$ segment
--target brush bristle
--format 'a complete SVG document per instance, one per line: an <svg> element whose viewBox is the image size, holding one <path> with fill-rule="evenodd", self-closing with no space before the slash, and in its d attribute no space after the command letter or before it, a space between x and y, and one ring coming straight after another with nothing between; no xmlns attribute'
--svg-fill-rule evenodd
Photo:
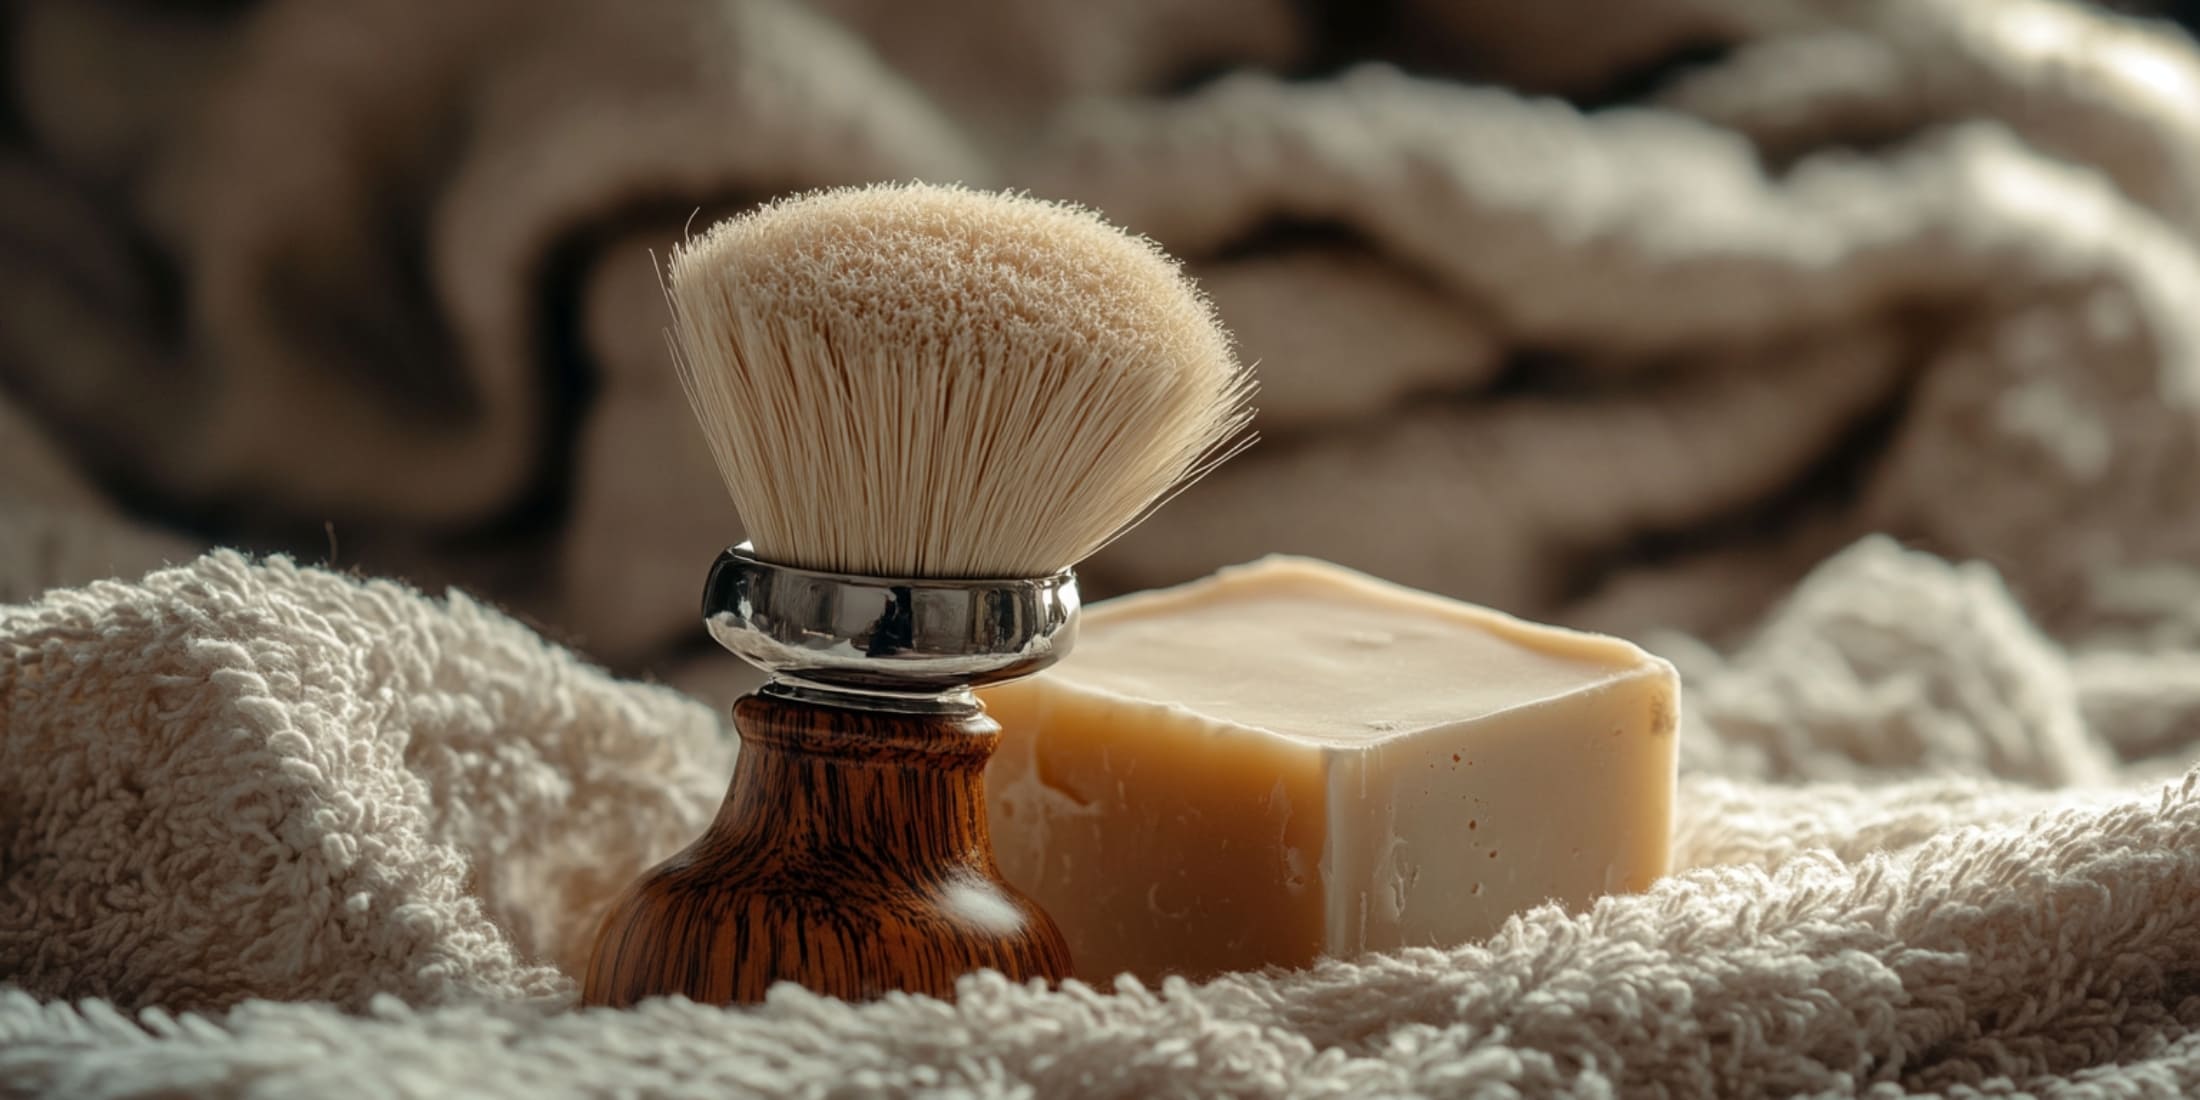
<svg viewBox="0 0 2200 1100"><path fill-rule="evenodd" d="M806 568L888 577L991 578L1047 576L1090 555L1227 454L1249 421L1251 382L1205 299L1160 249L1070 205L941 186L898 185L826 191L779 201L719 224L676 250L669 269L675 360L724 480L760 558Z"/></svg>

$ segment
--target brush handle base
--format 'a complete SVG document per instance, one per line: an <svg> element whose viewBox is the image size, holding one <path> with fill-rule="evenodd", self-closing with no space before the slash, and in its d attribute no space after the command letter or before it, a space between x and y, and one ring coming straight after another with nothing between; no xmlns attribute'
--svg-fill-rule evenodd
<svg viewBox="0 0 2200 1100"><path fill-rule="evenodd" d="M820 993L858 1001L896 990L952 998L958 976L989 968L1015 979L1059 980L1070 975L1068 950L1052 919L1000 877L993 858L986 816L984 769L998 739L998 725L985 715L910 715L857 712L753 693L735 704L734 721L743 744L725 802L705 836L641 877L614 902L599 929L582 994L590 1005L626 1006L647 997L678 993L702 1003L756 1003L775 982L792 981Z"/></svg>

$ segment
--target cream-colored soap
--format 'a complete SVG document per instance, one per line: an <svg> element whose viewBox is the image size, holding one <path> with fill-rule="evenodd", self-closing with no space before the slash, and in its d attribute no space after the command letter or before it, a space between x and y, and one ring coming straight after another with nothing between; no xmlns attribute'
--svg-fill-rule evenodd
<svg viewBox="0 0 2200 1100"><path fill-rule="evenodd" d="M1670 665L1623 640L1542 626L1307 559L1274 557L1174 589L1126 597L1088 608L1076 651L1048 673L985 693L1005 733L988 775L994 847L1005 875L1041 903L1065 931L1080 976L1101 983L1117 974L1197 976L1405 946L1465 943L1491 934L1511 913L1550 900L1575 909L1608 892L1639 891L1667 870L1676 760L1677 679Z"/></svg>

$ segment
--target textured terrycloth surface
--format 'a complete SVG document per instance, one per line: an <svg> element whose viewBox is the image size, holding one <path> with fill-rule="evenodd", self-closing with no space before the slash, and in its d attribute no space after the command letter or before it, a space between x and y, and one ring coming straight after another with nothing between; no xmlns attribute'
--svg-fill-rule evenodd
<svg viewBox="0 0 2200 1100"><path fill-rule="evenodd" d="M1609 899L1587 914L1532 910L1486 943L1329 962L1304 972L1236 975L1199 987L1039 990L976 976L954 1004L900 997L859 1008L790 991L760 1008L727 1011L661 1001L630 1012L572 1010L572 973L605 890L691 836L714 806L728 749L708 710L665 689L616 682L478 604L222 552L133 584L100 583L0 613L1 969L20 989L0 992L0 1083L51 1096L332 1094L371 1081L391 1094L834 1094L876 1087L932 1095L1397 1095L1483 1088L1602 1095L2009 1089L2071 1095L2200 1087L2200 773L2175 775L2200 739L2200 699L2163 694L2135 704L2132 658L2073 662L2027 625L1995 578L1871 540L1828 562L1754 641L1723 661L1695 653L1677 874L1645 895Z"/></svg>
<svg viewBox="0 0 2200 1100"><path fill-rule="evenodd" d="M885 0L151 5L121 0L23 0L10 9L12 141L0 159L0 549L0 768L0 1089L51 1095L318 1094L369 1081L406 1093L967 1091L1004 1095L1524 1093L1962 1091L2170 1095L2200 1087L2200 576L2200 58L2181 35L2039 0L1572 0L1390 5L962 0L951 10ZM1263 444L1092 563L1099 587L1151 585L1273 550L1306 552L1527 615L1625 631L1680 663L1687 685L1678 876L1581 916L1537 911L1490 942L1161 990L1035 992L977 979L957 1005L902 1000L856 1008L791 995L752 1013L659 1004L626 1015L569 1010L589 898L689 835L720 793L728 753L709 707L598 673L500 613L342 576L195 553L213 541L289 547L372 572L457 581L626 670L681 671L701 563L735 531L665 362L650 257L690 215L801 185L915 174L1083 198L1187 257L1264 375Z"/></svg>

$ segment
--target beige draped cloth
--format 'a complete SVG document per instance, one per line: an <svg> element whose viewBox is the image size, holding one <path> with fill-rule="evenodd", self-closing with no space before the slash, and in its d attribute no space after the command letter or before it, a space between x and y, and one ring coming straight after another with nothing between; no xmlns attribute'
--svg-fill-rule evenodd
<svg viewBox="0 0 2200 1100"><path fill-rule="evenodd" d="M366 1072L420 1095L487 1073L487 1091L899 1091L1269 1095L2002 1089L2068 1094L2194 1087L2200 819L2187 779L2200 727L2200 56L2176 29L2041 0L1701 0L1381 5L1113 0L208 3L23 0L11 12L13 136L0 149L0 563L0 961L0 1086L72 1096L311 1089ZM886 178L956 180L1084 201L1185 257L1262 377L1261 442L1085 569L1100 593L1166 583L1269 551L1304 552L1525 615L1627 633L1678 661L1688 682L1680 876L1582 916L1539 910L1492 941L1164 991L1042 993L980 980L955 1007L910 1000L853 1008L792 995L751 1014L663 1004L631 1015L570 1013L571 969L601 888L680 842L715 802L728 751L711 711L666 689L613 680L565 651L721 699L738 673L695 630L702 568L739 530L665 362L654 259L693 222L792 189ZM282 551L352 576L201 551L219 544ZM438 603L360 574L473 593Z"/></svg>

